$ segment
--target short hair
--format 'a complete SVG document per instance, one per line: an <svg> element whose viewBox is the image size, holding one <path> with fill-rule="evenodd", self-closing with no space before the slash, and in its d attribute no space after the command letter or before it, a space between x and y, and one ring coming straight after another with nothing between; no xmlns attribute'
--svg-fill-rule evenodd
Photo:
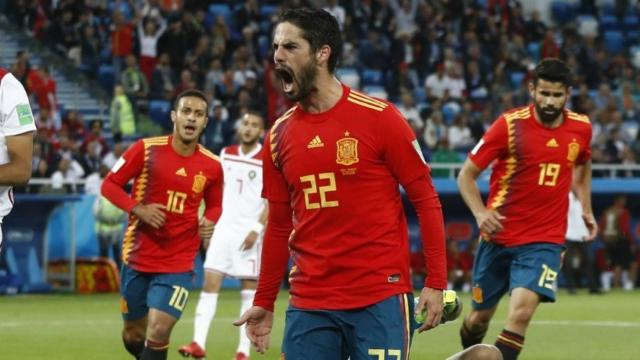
<svg viewBox="0 0 640 360"><path fill-rule="evenodd" d="M327 11L321 9L301 8L295 9L287 9L280 17L278 23L289 22L296 26L302 30L302 37L309 42L312 51L315 52L324 45L328 45L331 49L331 53L328 62L328 69L331 74L334 74L339 58L341 57L343 44L339 26L335 17Z"/></svg>
<svg viewBox="0 0 640 360"><path fill-rule="evenodd" d="M244 114L243 116L249 115L258 117L261 121L263 128L266 126L266 121L265 117L262 112L259 111L255 109L248 109Z"/></svg>
<svg viewBox="0 0 640 360"><path fill-rule="evenodd" d="M534 69L533 80L534 85L537 85L538 80L541 79L551 82L561 82L566 87L571 85L570 73L571 73L569 68L564 61L557 58L546 58L539 62Z"/></svg>
<svg viewBox="0 0 640 360"><path fill-rule="evenodd" d="M180 100L185 97L197 97L203 100L206 104L205 111L208 111L209 102L207 98L205 93L199 90L195 89L190 89L182 92L177 96L175 100L173 106L175 111L176 110L177 111Z"/></svg>

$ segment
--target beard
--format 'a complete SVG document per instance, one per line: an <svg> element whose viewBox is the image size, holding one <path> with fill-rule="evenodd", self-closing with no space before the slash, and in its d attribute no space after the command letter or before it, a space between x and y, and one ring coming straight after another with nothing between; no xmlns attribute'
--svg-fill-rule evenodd
<svg viewBox="0 0 640 360"><path fill-rule="evenodd" d="M317 76L317 64L314 60L310 60L308 63L303 66L298 76L292 76L292 81L297 84L297 91L291 92L285 92L286 97L293 102L298 102L307 98L315 88L314 83Z"/></svg>
<svg viewBox="0 0 640 360"><path fill-rule="evenodd" d="M562 107L557 108L553 106L542 107L537 101L534 105L538 116L541 122L547 125L551 124L561 115L562 111Z"/></svg>

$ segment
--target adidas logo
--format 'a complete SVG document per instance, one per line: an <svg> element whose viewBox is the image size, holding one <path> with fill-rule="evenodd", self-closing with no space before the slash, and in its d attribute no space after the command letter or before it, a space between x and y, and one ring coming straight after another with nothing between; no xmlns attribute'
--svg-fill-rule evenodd
<svg viewBox="0 0 640 360"><path fill-rule="evenodd" d="M324 144L318 135L317 135L308 143L307 147L308 149L324 147Z"/></svg>
<svg viewBox="0 0 640 360"><path fill-rule="evenodd" d="M552 138L546 143L546 147L557 147L559 146L556 140L554 139L556 138Z"/></svg>
<svg viewBox="0 0 640 360"><path fill-rule="evenodd" d="M179 176L182 176L186 177L187 175L186 171L183 167L178 170L177 170L175 174Z"/></svg>

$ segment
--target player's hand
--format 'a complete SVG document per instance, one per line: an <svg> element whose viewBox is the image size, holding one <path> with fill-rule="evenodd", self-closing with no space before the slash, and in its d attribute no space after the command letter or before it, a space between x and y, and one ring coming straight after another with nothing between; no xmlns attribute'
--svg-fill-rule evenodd
<svg viewBox="0 0 640 360"><path fill-rule="evenodd" d="M598 231L598 226L593 214L591 213L584 213L583 212L582 217L586 226L589 231L589 233L585 239L587 241L593 241L597 235Z"/></svg>
<svg viewBox="0 0 640 360"><path fill-rule="evenodd" d="M233 324L236 326L240 326L246 323L246 334L259 353L264 354L269 347L270 335L273 323L273 312L267 310L261 307L254 306L248 310L237 320Z"/></svg>
<svg viewBox="0 0 640 360"><path fill-rule="evenodd" d="M492 235L504 229L501 221L507 218L495 210L485 209L476 216L476 221L479 228L481 232L490 235Z"/></svg>
<svg viewBox="0 0 640 360"><path fill-rule="evenodd" d="M161 204L157 203L146 204L148 205L138 204L132 209L132 213L137 217L144 223L156 229L160 228L164 225L166 218L165 210L165 206Z"/></svg>
<svg viewBox="0 0 640 360"><path fill-rule="evenodd" d="M443 312L443 291L441 290L425 287L420 294L419 302L413 311L417 314L421 313L425 305L427 309L427 315L423 324L418 328L418 332L420 333L436 327L440 324Z"/></svg>
<svg viewBox="0 0 640 360"><path fill-rule="evenodd" d="M254 245L258 239L258 235L259 236L257 232L253 230L249 232L245 238L244 242L241 245L239 249L241 251L245 251L251 249Z"/></svg>
<svg viewBox="0 0 640 360"><path fill-rule="evenodd" d="M200 218L199 223L199 231L200 237L205 244L207 249L211 237L213 233L215 224L214 222L210 220L203 216L203 217Z"/></svg>

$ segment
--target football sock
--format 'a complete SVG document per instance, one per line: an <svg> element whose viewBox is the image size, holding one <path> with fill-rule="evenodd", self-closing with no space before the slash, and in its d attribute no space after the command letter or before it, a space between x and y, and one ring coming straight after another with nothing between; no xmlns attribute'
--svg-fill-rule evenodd
<svg viewBox="0 0 640 360"><path fill-rule="evenodd" d="M518 334L507 330L503 329L501 333L499 334L495 343L496 347L501 351L504 360L516 360L524 344L524 336Z"/></svg>
<svg viewBox="0 0 640 360"><path fill-rule="evenodd" d="M486 334L488 328L477 328L473 329L468 326L466 319L464 319L460 331L460 336L462 345L464 349L468 348L476 344L481 343L483 339Z"/></svg>
<svg viewBox="0 0 640 360"><path fill-rule="evenodd" d="M246 333L246 325L243 324L239 329L239 344L236 352L242 352L248 356L250 351L250 341ZM240 315L242 315L245 311L249 310L252 306L255 293L255 290L246 289L241 291L241 304Z"/></svg>
<svg viewBox="0 0 640 360"><path fill-rule="evenodd" d="M167 352L169 345L168 341L167 343L155 342L148 339L145 343L145 347L142 353L141 360L167 360Z"/></svg>
<svg viewBox="0 0 640 360"><path fill-rule="evenodd" d="M126 341L123 337L123 341L125 349L132 355L137 359L139 359L144 348L144 341Z"/></svg>
<svg viewBox="0 0 640 360"><path fill-rule="evenodd" d="M201 294L196 308L194 326L194 336L193 340L204 350L206 345L206 341L210 325L215 315L216 311L218 297L218 293L214 293L202 292Z"/></svg>

